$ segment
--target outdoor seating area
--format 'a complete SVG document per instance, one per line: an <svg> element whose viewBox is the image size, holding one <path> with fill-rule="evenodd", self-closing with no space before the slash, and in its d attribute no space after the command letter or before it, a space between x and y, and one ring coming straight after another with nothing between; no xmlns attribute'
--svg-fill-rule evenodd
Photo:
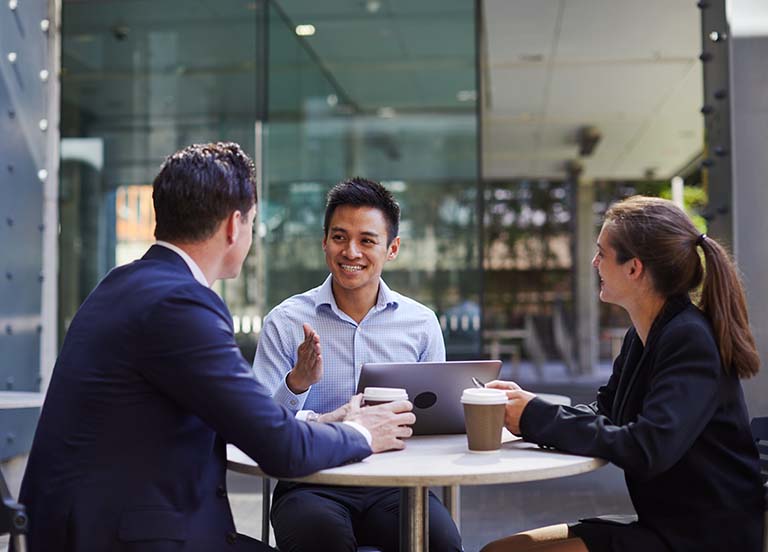
<svg viewBox="0 0 768 552"><path fill-rule="evenodd" d="M763 0L353 0L120 0L9 0L0 9L0 552L132 550L202 552L227 548L257 552L571 552L674 550L768 552L768 250L760 237L768 234L768 109L768 3Z"/></svg>

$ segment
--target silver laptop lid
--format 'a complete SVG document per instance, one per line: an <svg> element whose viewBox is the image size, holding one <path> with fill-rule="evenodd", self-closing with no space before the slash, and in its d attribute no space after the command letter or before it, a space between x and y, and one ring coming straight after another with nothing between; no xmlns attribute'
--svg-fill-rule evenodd
<svg viewBox="0 0 768 552"><path fill-rule="evenodd" d="M413 363L367 363L362 366L357 392L362 393L365 387L393 387L407 389L409 400L413 403L416 422L413 427L415 435L465 433L463 409L460 400L463 389L473 387L472 376L486 382L497 379L501 368L501 360L478 360Z"/></svg>

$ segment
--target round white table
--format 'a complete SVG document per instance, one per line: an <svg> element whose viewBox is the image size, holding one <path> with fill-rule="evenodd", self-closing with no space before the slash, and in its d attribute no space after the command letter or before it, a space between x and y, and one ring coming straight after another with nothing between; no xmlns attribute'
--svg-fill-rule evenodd
<svg viewBox="0 0 768 552"><path fill-rule="evenodd" d="M412 552L428 551L428 486L444 486L456 490L459 485L476 485L524 482L569 476L592 471L604 465L606 460L577 456L540 448L536 445L521 440L505 432L505 438L500 451L492 453L469 453L465 435L416 436L408 439L404 450L371 455L361 462L323 470L302 478L291 480L316 484L362 486L400 486L402 493L400 513L401 550ZM236 447L228 445L228 468L239 473L265 476L256 463Z"/></svg>

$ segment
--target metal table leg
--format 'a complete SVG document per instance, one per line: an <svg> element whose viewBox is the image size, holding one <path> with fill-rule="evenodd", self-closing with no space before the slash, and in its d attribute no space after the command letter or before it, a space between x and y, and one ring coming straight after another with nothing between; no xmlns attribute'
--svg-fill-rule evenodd
<svg viewBox="0 0 768 552"><path fill-rule="evenodd" d="M268 476L264 476L262 480L262 542L268 545L270 541L270 525L271 493L271 480Z"/></svg>
<svg viewBox="0 0 768 552"><path fill-rule="evenodd" d="M401 491L399 519L400 517L400 552L427 552L429 548L429 534L428 487L402 487Z"/></svg>
<svg viewBox="0 0 768 552"><path fill-rule="evenodd" d="M457 485L443 486L443 505L445 506L459 531L461 531L460 522L460 487Z"/></svg>

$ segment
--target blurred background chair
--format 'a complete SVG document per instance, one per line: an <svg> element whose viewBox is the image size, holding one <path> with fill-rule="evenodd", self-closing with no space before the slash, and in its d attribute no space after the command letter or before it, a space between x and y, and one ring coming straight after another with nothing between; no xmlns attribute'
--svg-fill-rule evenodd
<svg viewBox="0 0 768 552"><path fill-rule="evenodd" d="M750 426L753 438L757 446L760 458L760 469L766 497L766 505L768 508L768 417L756 417L752 419ZM768 552L768 510L766 510L764 532L764 538L763 551Z"/></svg>
<svg viewBox="0 0 768 552"><path fill-rule="evenodd" d="M28 518L26 514L24 506L14 500L9 490L2 472L0 472L0 497L2 500L2 510L0 513L0 535L10 534L12 546L15 552L27 552L26 536L28 525Z"/></svg>

